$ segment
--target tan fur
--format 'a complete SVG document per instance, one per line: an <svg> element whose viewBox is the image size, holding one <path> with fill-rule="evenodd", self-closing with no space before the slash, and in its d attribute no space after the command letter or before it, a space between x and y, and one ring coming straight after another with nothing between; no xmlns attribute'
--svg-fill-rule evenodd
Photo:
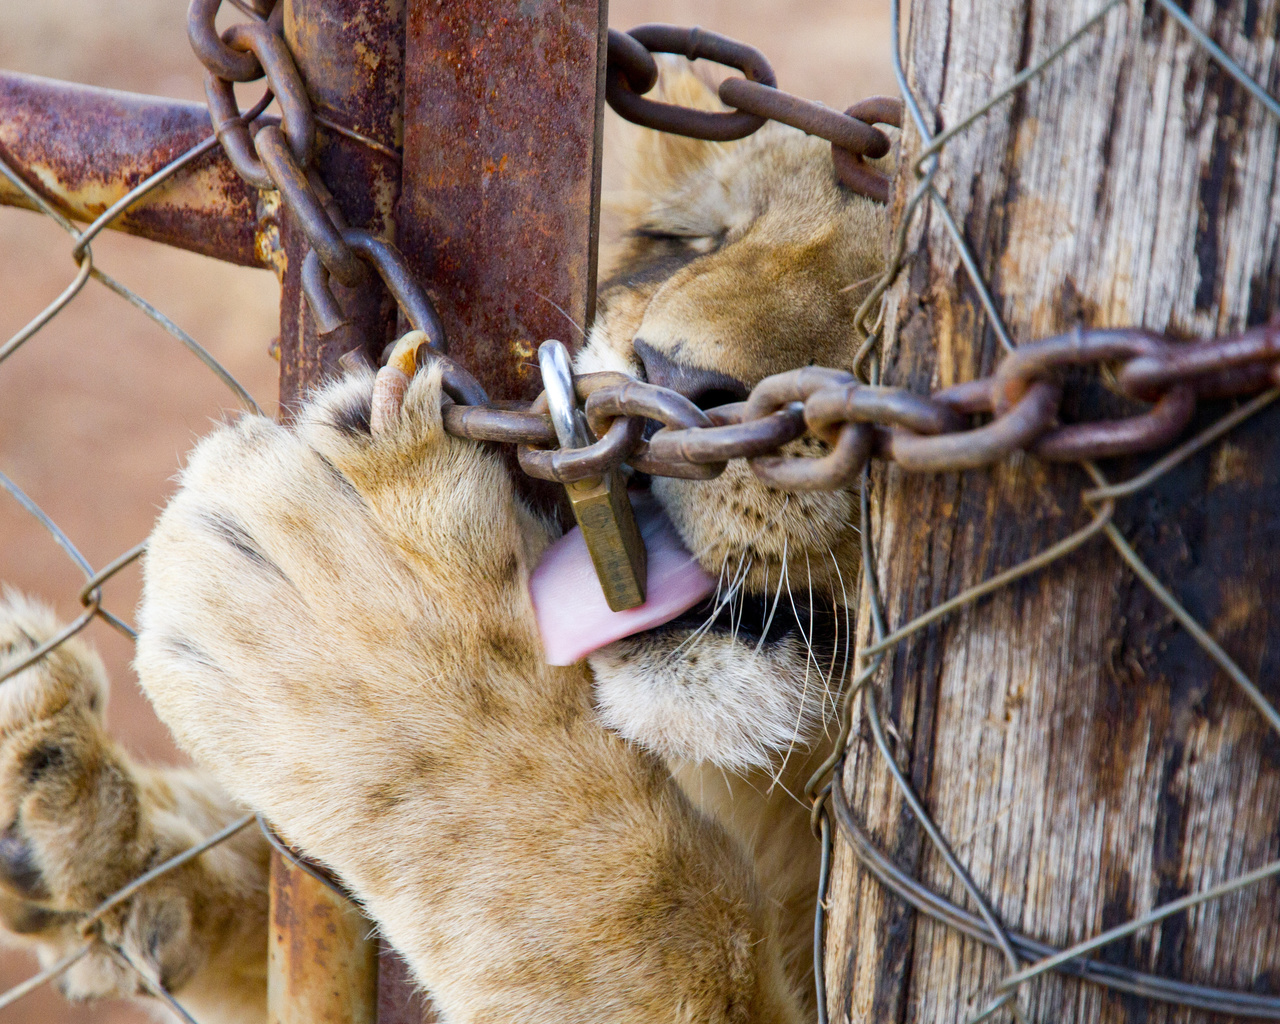
<svg viewBox="0 0 1280 1024"><path fill-rule="evenodd" d="M848 611L858 575L855 495L774 493L736 462L715 482L655 480L652 489L697 557L723 581L718 598L681 621L609 646L571 669L544 665L526 590L528 573L557 528L526 510L493 453L442 433L438 374L414 377L400 415L368 431L372 374L360 371L315 396L292 429L252 416L214 432L197 447L149 545L137 667L148 694L181 743L210 775L133 766L101 733L102 668L75 640L0 689L0 796L17 840L9 868L29 885L0 888L0 917L52 959L76 940L73 920L120 884L235 817L240 804L263 810L288 838L341 874L435 998L448 1021L797 1021L813 1016L811 929L818 851L799 792L818 761L849 651ZM773 124L738 144L712 144L637 130L626 214L633 231L577 366L645 374L637 339L678 366L724 374L749 387L769 374L807 364L846 366L852 356L852 315L882 260L883 209L836 186L827 145ZM115 936L210 1021L262 1021L265 849L253 830L160 881L124 906ZM98 955L79 964L65 986L71 995L134 994L137 983ZM0 641L29 629L37 642L56 627L47 614L15 598L0 610ZM710 108L718 101L686 65L664 64L664 98ZM60 751L33 779L32 750ZM147 942L160 916L171 923L161 944ZM793 453L821 454L820 444L797 441Z"/></svg>
<svg viewBox="0 0 1280 1024"><path fill-rule="evenodd" d="M180 741L238 797L264 810L289 837L341 874L428 988L448 1021L796 1021L799 1011L783 978L767 906L746 861L722 830L695 812L660 762L601 728L592 711L586 669L545 666L527 593L528 574L552 532L522 508L496 455L443 433L438 371L414 379L399 421L375 439L342 426L365 415L372 390L371 374L353 375L316 398L294 431L251 417L202 441L151 538L137 663L149 695Z"/></svg>

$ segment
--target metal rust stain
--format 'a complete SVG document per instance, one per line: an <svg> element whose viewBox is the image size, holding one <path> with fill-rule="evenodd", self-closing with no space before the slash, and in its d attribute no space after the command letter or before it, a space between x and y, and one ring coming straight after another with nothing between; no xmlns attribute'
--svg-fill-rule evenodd
<svg viewBox="0 0 1280 1024"><path fill-rule="evenodd" d="M211 134L208 112L202 105L85 86L0 70L0 155L70 218L90 222L137 184ZM260 266L254 243L256 191L240 180L218 149L197 159L117 218L114 228L241 265ZM0 177L0 205L29 206L25 196Z"/></svg>
<svg viewBox="0 0 1280 1024"><path fill-rule="evenodd" d="M404 52L404 0L342 0L336 3L311 0L285 0L284 32L320 123L321 145L316 159L323 179L339 200L349 223L391 240L394 236L394 208L399 192L400 167L399 154L402 138L401 95ZM341 136L340 129L370 141L362 145L353 135Z"/></svg>
<svg viewBox="0 0 1280 1024"><path fill-rule="evenodd" d="M320 125L315 164L350 226L366 228L382 238L396 237L395 209L400 187L401 102L404 67L404 0L285 0L284 35L300 72ZM301 292L301 271L306 241L291 217L283 216L280 233L286 259L281 310L281 403L286 415L306 389L334 372L346 341L336 336L321 340ZM395 328L395 308L377 282L347 290L334 281L333 289L340 306L356 321L370 355L376 356Z"/></svg>
<svg viewBox="0 0 1280 1024"><path fill-rule="evenodd" d="M317 113L336 118L343 127L362 133L397 151L402 141L402 121L399 88L387 88L389 83L399 83L403 75L404 29L404 0L344 0L340 3L315 5L294 0L285 4L284 35L292 41L292 49Z"/></svg>
<svg viewBox="0 0 1280 1024"><path fill-rule="evenodd" d="M370 925L355 905L273 851L270 874L270 904L268 1024L376 1024L377 988L377 942L369 937Z"/></svg>
<svg viewBox="0 0 1280 1024"><path fill-rule="evenodd" d="M272 270L279 281L283 282L287 270L288 262L281 235L281 220L282 214L280 193L276 190L261 192L257 207L257 230L255 236L255 251L261 264ZM277 350L275 358L279 361L278 342L277 337Z"/></svg>
<svg viewBox="0 0 1280 1024"><path fill-rule="evenodd" d="M555 337L577 345L593 314L599 190L599 138L605 47L605 5L597 0L523 0L519 4L494 0L457 0L448 4L412 0L407 17L403 191L397 216L400 246L432 296L449 334L452 353L479 378L494 399L528 398L540 390L536 368L528 356L543 339Z"/></svg>

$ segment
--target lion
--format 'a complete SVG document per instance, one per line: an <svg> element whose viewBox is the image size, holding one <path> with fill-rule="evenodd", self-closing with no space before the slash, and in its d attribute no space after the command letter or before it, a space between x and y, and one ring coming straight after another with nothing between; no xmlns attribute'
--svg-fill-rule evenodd
<svg viewBox="0 0 1280 1024"><path fill-rule="evenodd" d="M819 852L801 790L825 752L851 647L850 610L860 575L856 492L784 493L767 487L738 459L713 481L648 480L650 501L717 585L708 599L648 631L604 643L570 666L548 665L530 600L529 575L562 529L557 517L525 503L493 448L444 433L440 370L426 367L378 432L369 426L373 371L356 369L314 393L289 427L249 414L217 428L196 446L148 544L136 668L146 693L198 770L138 765L103 730L107 682L96 654L72 638L0 687L0 924L47 965L83 946L82 918L129 881L253 809L343 880L449 1021L800 1021L814 1017L812 923ZM738 143L710 143L636 129L623 205L627 239L575 367L579 371L618 370L673 389L704 408L742 399L765 376L809 364L847 368L854 352L853 315L885 262L885 209L837 184L827 143L773 123ZM265 1021L267 841L251 827L114 904L97 925L102 941L59 979L70 999L149 994L127 958L205 1024ZM0 608L0 668L25 658L60 627L45 607L10 591ZM715 95L686 62L665 62L660 88L668 101L716 110ZM802 438L787 453L820 456L823 444Z"/></svg>

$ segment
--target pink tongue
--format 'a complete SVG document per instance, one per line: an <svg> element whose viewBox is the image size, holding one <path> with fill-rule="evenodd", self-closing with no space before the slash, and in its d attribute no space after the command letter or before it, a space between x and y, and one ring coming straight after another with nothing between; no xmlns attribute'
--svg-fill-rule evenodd
<svg viewBox="0 0 1280 1024"><path fill-rule="evenodd" d="M664 624L713 593L716 582L702 569L682 543L674 527L653 498L646 494L632 494L632 502L648 554L647 600L642 606L616 613L608 607L580 530L576 527L548 548L530 579L530 590L548 664L569 665L614 640Z"/></svg>

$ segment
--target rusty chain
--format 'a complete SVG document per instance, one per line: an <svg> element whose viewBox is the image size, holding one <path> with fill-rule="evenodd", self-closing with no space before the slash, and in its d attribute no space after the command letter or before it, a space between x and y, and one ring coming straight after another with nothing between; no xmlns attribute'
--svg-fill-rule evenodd
<svg viewBox="0 0 1280 1024"><path fill-rule="evenodd" d="M520 464L529 475L565 483L598 475L622 464L649 475L705 479L719 475L729 459L744 458L763 482L783 490L830 490L852 486L869 458L892 461L910 471L931 472L979 468L1022 450L1048 461L1077 461L1146 453L1169 445L1191 421L1198 399L1246 396L1280 385L1280 318L1237 335L1201 342L1175 342L1160 334L1140 329L1084 329L1025 344L1007 354L992 375L923 395L900 388L864 384L845 371L806 366L761 380L746 401L704 410L673 391L616 373L584 374L575 381L590 427L600 440L585 448L559 451L543 404L474 407L451 405L445 409L445 427L458 437L520 444ZM1058 374L1072 368L1092 369L1111 378L1119 396L1150 407L1123 418L1083 423L1062 423L1060 409L1064 389ZM778 453L781 448L805 434L822 442L829 451L820 457ZM660 426L651 435L645 420Z"/></svg>
<svg viewBox="0 0 1280 1024"><path fill-rule="evenodd" d="M278 0L254 0L235 4L257 20L232 25L220 34L214 24L223 0L192 0L188 10L188 35L193 49L205 68L205 90L214 131L234 169L248 182L262 190L275 190L308 241L302 272L302 286L322 339L336 334L344 349L363 350L364 341L331 292L331 278L350 288L370 283L369 267L392 295L412 327L425 332L432 357L445 362L448 391L457 400L479 405L488 399L474 378L446 355L447 339L437 312L393 244L364 229L350 226L311 162L316 148L318 121L301 76L282 34L284 4ZM233 85L265 78L268 94L280 105L280 118L241 116Z"/></svg>
<svg viewBox="0 0 1280 1024"><path fill-rule="evenodd" d="M901 127L903 111L901 100L876 96L839 112L822 104L778 90L770 61L755 48L702 29L651 23L625 32L609 30L605 96L611 107L626 120L664 132L713 141L731 141L751 135L771 119L830 141L837 178L848 188L886 204L891 186L887 176L865 161L886 156L892 144L888 136L873 126L878 123ZM691 60L704 59L742 71L744 77L728 77L718 86L719 99L734 110L717 112L686 108L645 98L658 80L658 68L652 53L677 53Z"/></svg>

